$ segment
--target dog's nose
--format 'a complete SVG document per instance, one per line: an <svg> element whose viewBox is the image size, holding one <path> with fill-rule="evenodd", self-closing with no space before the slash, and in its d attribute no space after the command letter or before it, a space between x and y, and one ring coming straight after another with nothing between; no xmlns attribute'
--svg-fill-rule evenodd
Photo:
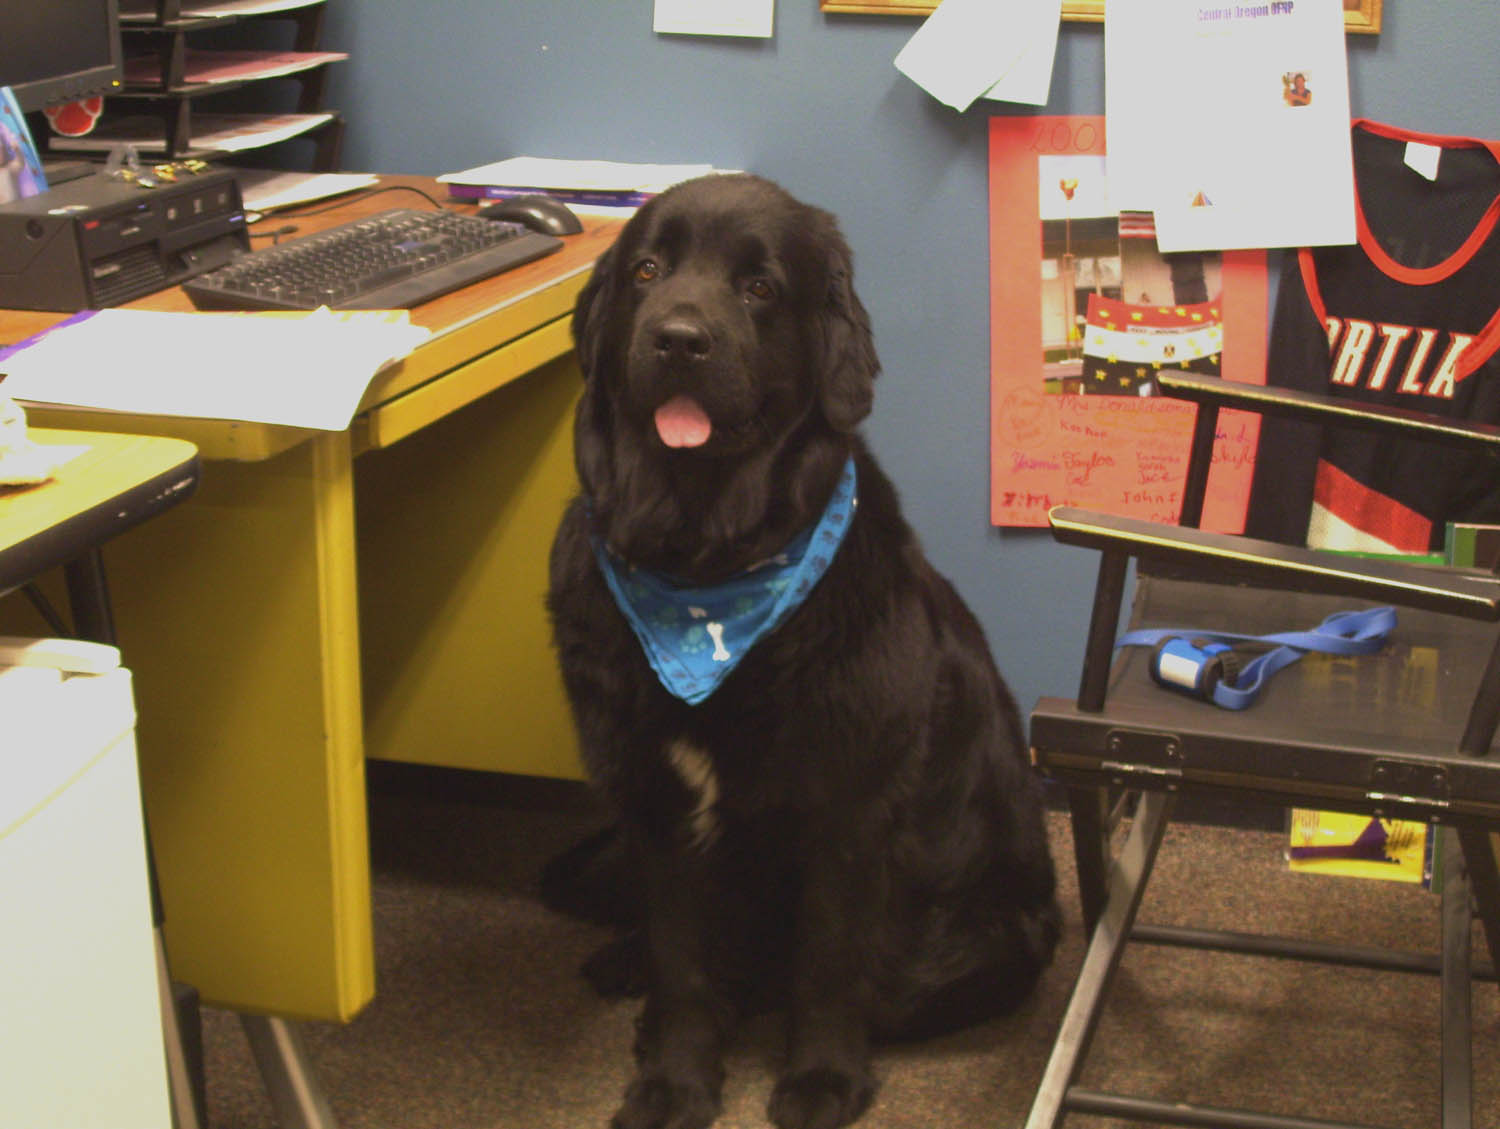
<svg viewBox="0 0 1500 1129"><path fill-rule="evenodd" d="M654 338L656 350L664 359L678 357L689 360L700 360L711 352L712 340L710 334L702 324L692 319L683 317L673 317L665 320L656 327Z"/></svg>

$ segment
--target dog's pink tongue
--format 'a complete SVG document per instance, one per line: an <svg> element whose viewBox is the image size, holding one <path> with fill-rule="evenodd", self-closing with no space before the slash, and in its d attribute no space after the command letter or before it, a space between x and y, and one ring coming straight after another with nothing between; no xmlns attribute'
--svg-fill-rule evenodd
<svg viewBox="0 0 1500 1129"><path fill-rule="evenodd" d="M655 421L659 436L667 446L675 448L690 448L700 446L708 440L712 429L711 422L702 408L697 402L686 396L677 396L662 405L655 413Z"/></svg>

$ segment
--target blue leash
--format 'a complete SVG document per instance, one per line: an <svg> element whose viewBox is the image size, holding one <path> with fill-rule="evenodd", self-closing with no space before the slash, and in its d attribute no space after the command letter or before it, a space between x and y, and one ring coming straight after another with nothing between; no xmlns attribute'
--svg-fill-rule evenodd
<svg viewBox="0 0 1500 1129"><path fill-rule="evenodd" d="M1124 634L1116 646L1153 646L1151 676L1162 686L1193 695L1228 709L1241 710L1252 704L1269 678L1310 651L1341 655L1360 655L1378 652L1395 626L1396 616L1392 607L1379 607L1361 611L1335 612L1310 631L1295 631L1258 636L1177 628L1135 630ZM1273 647L1240 666L1233 643L1248 643Z"/></svg>

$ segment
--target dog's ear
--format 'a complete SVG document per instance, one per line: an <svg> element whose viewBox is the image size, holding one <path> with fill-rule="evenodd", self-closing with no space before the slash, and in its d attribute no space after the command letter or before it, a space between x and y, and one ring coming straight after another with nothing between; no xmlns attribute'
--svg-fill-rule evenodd
<svg viewBox="0 0 1500 1129"><path fill-rule="evenodd" d="M574 415L574 460L576 472L585 494L597 502L607 497L611 490L613 479L610 451L611 435L610 409L606 392L597 380L587 379L582 396Z"/></svg>
<svg viewBox="0 0 1500 1129"><path fill-rule="evenodd" d="M870 412L873 401L873 384L880 367L867 312L853 287L852 255L841 237L835 236L829 266L827 302L824 313L824 347L820 396L823 412L830 424L842 431L852 431Z"/></svg>
<svg viewBox="0 0 1500 1129"><path fill-rule="evenodd" d="M597 261L575 304L572 325L576 355L585 383L584 391L575 414L574 439L575 466L585 492L596 499L607 493L611 479L609 463L610 406L609 393L600 374L609 363L607 341L610 302L614 291L614 274L617 252L613 245Z"/></svg>
<svg viewBox="0 0 1500 1129"><path fill-rule="evenodd" d="M584 378L590 381L597 370L602 358L607 307L613 284L618 244L612 246L599 257L591 274L576 300L571 327L577 356Z"/></svg>

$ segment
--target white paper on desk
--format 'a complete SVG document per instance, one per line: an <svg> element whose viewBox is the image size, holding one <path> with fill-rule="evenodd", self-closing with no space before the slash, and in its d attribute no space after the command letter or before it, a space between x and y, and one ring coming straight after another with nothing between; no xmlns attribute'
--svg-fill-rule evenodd
<svg viewBox="0 0 1500 1129"><path fill-rule="evenodd" d="M331 197L377 185L380 179L373 174L288 172L256 169L235 169L235 174L241 188L243 203L248 211L264 212Z"/></svg>
<svg viewBox="0 0 1500 1129"><path fill-rule="evenodd" d="M658 33L666 33L768 38L773 34L774 0L654 0L653 30Z"/></svg>
<svg viewBox="0 0 1500 1129"><path fill-rule="evenodd" d="M410 325L405 311L319 311L307 314L253 313L182 313L111 309L79 316L0 356L6 394L24 402L139 414L248 421L329 430L346 429L370 381L379 369L407 354L430 335L427 329Z"/></svg>
<svg viewBox="0 0 1500 1129"><path fill-rule="evenodd" d="M1047 82L1050 86L1050 60L1055 51L1061 0L943 0L896 56L895 67L937 99L960 112L1005 79L1023 58L1036 51L1047 59ZM1037 78L1033 61L1029 75L1018 75L1017 81L1027 95L1034 93Z"/></svg>
<svg viewBox="0 0 1500 1129"><path fill-rule="evenodd" d="M436 179L442 183L606 192L659 192L679 182L714 172L714 166L707 164L659 164L517 156L458 172L441 174Z"/></svg>
<svg viewBox="0 0 1500 1129"><path fill-rule="evenodd" d="M1347 66L1342 0L1256 0L1251 4L1198 0L1110 0L1105 7L1106 105L1111 193L1121 208L1154 211L1158 246L1163 251L1323 245L1354 242L1355 228ZM1303 75L1309 99L1290 97L1289 90L1297 74Z"/></svg>

